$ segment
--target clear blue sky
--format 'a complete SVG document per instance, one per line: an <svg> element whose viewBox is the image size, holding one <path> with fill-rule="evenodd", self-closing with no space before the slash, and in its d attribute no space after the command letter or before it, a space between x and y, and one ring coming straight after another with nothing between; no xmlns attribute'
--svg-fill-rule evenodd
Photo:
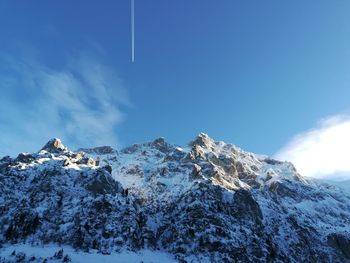
<svg viewBox="0 0 350 263"><path fill-rule="evenodd" d="M0 67L0 102L8 107L1 107L0 118L1 148L12 152L21 147L11 145L12 140L21 140L34 142L23 145L23 150L33 150L34 144L38 147L51 137L58 135L75 147L90 141L77 139L81 135L68 129L79 120L69 112L78 108L87 116L90 112L105 114L110 107L123 117L113 120L112 132L108 129L108 135L116 133L118 147L133 143L147 141L163 135L168 141L178 144L183 144L202 131L217 139L233 143L245 149L260 153L273 154L295 134L310 128L322 117L349 112L350 92L350 1L313 0L307 1L172 0L135 0L136 55L135 64L131 64L130 39L130 0L87 1L83 0L63 1L40 0L34 1L0 0L0 54L14 63L26 57L30 66L19 69L18 65L8 67L4 58ZM55 113L59 119L51 130L37 129L36 126L44 126L49 114L41 120L37 115L41 110L35 110L43 90L34 87L46 87L47 79L58 72L73 72L75 80L80 80L79 74L74 75L74 63L68 63L83 52L88 59L89 74L94 74L94 60L118 77L119 85L114 92L113 83L108 82L108 94L117 94L101 112L97 110L104 107L103 96L95 104L93 94L82 99L85 108L57 106ZM39 70L48 73L28 83L28 79ZM31 123L37 132L28 135ZM101 139L91 144L114 142ZM97 129L104 138L103 130L99 125ZM28 122L24 130L21 122ZM111 115L102 120L107 123ZM119 94L128 98L118 99ZM83 134L87 127L80 127ZM23 81L15 82L20 77ZM44 79L44 83L36 84Z"/></svg>

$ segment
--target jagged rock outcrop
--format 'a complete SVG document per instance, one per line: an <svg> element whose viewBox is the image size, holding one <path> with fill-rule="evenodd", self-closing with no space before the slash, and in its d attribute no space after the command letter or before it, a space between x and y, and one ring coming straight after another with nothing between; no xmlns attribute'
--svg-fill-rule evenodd
<svg viewBox="0 0 350 263"><path fill-rule="evenodd" d="M43 148L42 147L41 151L46 151L50 153L57 153L66 152L67 150L67 149L62 143L60 139L56 138L54 138L47 142Z"/></svg>
<svg viewBox="0 0 350 263"><path fill-rule="evenodd" d="M39 153L21 154L16 158L6 157L0 159L0 245L23 242L31 244L46 243L66 244L85 251L93 249L105 254L122 249L138 250L143 248L164 250L173 254L181 262L349 262L350 229L350 197L334 188L305 179L298 173L292 164L258 156L244 151L233 145L216 141L205 134L199 134L191 143L183 148L169 144L162 138L143 144L136 144L119 151L107 147L80 149L77 153L69 151L58 139L50 140Z"/></svg>

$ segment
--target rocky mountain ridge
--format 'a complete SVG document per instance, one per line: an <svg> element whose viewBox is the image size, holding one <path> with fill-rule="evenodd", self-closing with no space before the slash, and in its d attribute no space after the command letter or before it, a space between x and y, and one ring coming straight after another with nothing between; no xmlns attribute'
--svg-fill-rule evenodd
<svg viewBox="0 0 350 263"><path fill-rule="evenodd" d="M300 175L291 163L280 161L246 152L233 145L217 141L202 133L183 148L167 143L163 137L144 144L136 144L118 151L107 146L70 152L59 139L50 140L38 153L29 154L21 153L16 158L4 157L0 161L0 245L25 242L34 245L52 243L68 245L80 250L95 251L106 254L124 249L137 251L144 248L167 251L180 261L191 262L350 262L350 197L335 187L319 184Z"/></svg>

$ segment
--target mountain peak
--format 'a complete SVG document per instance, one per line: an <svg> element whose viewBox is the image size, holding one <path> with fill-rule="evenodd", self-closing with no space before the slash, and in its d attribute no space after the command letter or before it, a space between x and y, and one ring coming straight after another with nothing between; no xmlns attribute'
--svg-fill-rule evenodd
<svg viewBox="0 0 350 263"><path fill-rule="evenodd" d="M190 142L190 146L198 145L202 147L209 148L214 142L214 140L205 133L202 132L197 135L197 136L194 140Z"/></svg>
<svg viewBox="0 0 350 263"><path fill-rule="evenodd" d="M153 141L153 144L157 144L162 145L166 144L165 138L164 137L160 137L156 139Z"/></svg>
<svg viewBox="0 0 350 263"><path fill-rule="evenodd" d="M54 139L49 140L41 150L42 151L44 150L51 153L59 153L64 152L69 150L63 145L63 144L60 139L56 138L52 138Z"/></svg>

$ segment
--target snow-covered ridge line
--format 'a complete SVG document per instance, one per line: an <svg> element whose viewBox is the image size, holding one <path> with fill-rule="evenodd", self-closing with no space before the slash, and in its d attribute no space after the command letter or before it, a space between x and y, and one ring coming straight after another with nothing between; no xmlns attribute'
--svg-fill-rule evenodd
<svg viewBox="0 0 350 263"><path fill-rule="evenodd" d="M148 143L132 145L118 151L108 146L81 149L76 152L69 151L59 139L52 139L37 153L19 154L16 158L4 157L0 161L0 244L7 246L11 243L24 243L34 245L38 243L65 244L81 251L97 251L102 254L111 254L127 250L140 251L144 249L166 251L179 260L202 262L206 260L213 262L261 262L272 261L281 262L322 261L345 262L350 259L350 199L348 195L332 187L318 183L302 177L291 163L283 162L245 151L233 145L212 139L208 135L201 133L187 145L181 147L173 145L160 138Z"/></svg>

